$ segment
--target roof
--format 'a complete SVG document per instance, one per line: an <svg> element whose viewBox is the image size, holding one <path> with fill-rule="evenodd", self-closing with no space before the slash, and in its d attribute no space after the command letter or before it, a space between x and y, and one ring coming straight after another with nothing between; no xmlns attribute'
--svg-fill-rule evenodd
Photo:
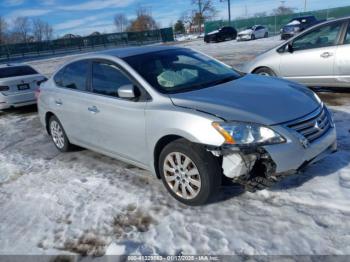
<svg viewBox="0 0 350 262"><path fill-rule="evenodd" d="M122 58L138 55L154 52L169 50L173 50L180 49L182 48L174 46L168 46L159 45L155 46L145 46L135 47L119 48L111 50L99 52L99 54L108 55L117 57Z"/></svg>

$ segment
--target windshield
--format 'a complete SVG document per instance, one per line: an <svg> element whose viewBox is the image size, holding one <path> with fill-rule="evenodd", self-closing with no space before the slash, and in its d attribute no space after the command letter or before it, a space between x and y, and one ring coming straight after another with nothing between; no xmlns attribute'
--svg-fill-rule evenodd
<svg viewBox="0 0 350 262"><path fill-rule="evenodd" d="M203 55L190 50L180 49L168 50L127 57L123 59L132 67L152 86L162 93L177 93L204 88L231 81L240 77L241 75L233 69Z"/></svg>

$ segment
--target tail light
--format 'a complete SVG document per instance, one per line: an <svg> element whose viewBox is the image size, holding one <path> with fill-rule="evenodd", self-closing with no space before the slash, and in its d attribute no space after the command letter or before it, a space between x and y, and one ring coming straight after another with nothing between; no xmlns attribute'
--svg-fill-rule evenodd
<svg viewBox="0 0 350 262"><path fill-rule="evenodd" d="M40 85L48 80L46 77L44 79L37 81L37 84L39 88L40 86Z"/></svg>
<svg viewBox="0 0 350 262"><path fill-rule="evenodd" d="M7 86L0 86L0 91L9 91L10 88Z"/></svg>
<svg viewBox="0 0 350 262"><path fill-rule="evenodd" d="M36 100L38 100L40 95L41 89L40 91L40 87L38 87L35 91L35 96Z"/></svg>

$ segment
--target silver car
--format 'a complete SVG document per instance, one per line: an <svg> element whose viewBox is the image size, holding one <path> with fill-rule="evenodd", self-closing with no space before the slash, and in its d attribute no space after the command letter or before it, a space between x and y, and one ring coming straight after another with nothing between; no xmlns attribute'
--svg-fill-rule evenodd
<svg viewBox="0 0 350 262"><path fill-rule="evenodd" d="M259 25L255 25L253 26L248 28L244 30L239 32L237 36L237 41L249 40L253 40L261 38L267 38L269 34L268 31L267 27Z"/></svg>
<svg viewBox="0 0 350 262"><path fill-rule="evenodd" d="M279 179L281 173L294 172L336 150L336 133L332 118L327 108L313 92L298 84L262 76L241 74L224 64L203 54L184 48L158 46L120 49L82 57L63 66L41 87L38 103L40 118L57 148L64 152L69 150L72 145L78 145L127 162L150 171L163 180L164 185L173 197L188 205L197 205L205 203L211 199L223 181L231 180L242 184L252 191Z"/></svg>
<svg viewBox="0 0 350 262"><path fill-rule="evenodd" d="M297 36L262 54L244 67L243 71L249 73L254 73L264 75L277 76L292 80L311 87L350 87L350 33L349 18L336 19L338 20L329 21L319 24L305 31Z"/></svg>
<svg viewBox="0 0 350 262"><path fill-rule="evenodd" d="M44 76L37 72L35 69L28 65L23 64L19 64L15 65L8 64L6 65L0 65L0 110L15 107L17 107L34 104L36 103L35 95L35 91L40 85L42 83L47 80Z"/></svg>

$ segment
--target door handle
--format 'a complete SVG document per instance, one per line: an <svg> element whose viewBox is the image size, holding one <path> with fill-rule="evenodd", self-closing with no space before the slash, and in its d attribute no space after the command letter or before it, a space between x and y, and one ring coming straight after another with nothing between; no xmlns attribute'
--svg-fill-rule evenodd
<svg viewBox="0 0 350 262"><path fill-rule="evenodd" d="M327 52L325 52L321 54L321 57L324 58L328 58L334 55L332 54L334 53Z"/></svg>
<svg viewBox="0 0 350 262"><path fill-rule="evenodd" d="M88 111L94 114L99 113L99 111L97 107L95 106L91 106L93 107L88 107Z"/></svg>
<svg viewBox="0 0 350 262"><path fill-rule="evenodd" d="M62 106L62 104L63 104L61 100L55 100L55 104L58 106Z"/></svg>

